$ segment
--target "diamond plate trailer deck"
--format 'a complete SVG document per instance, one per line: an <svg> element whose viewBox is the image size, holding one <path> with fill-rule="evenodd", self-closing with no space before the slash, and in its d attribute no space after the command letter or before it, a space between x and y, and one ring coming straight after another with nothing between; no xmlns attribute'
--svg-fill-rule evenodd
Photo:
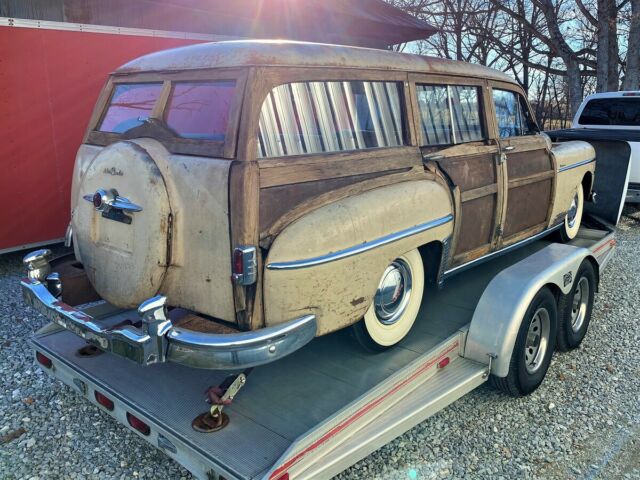
<svg viewBox="0 0 640 480"><path fill-rule="evenodd" d="M59 379L125 425L130 425L127 414L132 414L151 426L148 435L132 430L201 478L247 479L330 478L489 379L489 353L481 348L499 340L509 341L508 332L491 338L473 333L478 330L506 331L509 316L519 323L517 307L501 310L500 318L493 319L486 307L499 304L501 292L508 290L514 298L527 298L544 282L558 282L552 277L574 271L583 259L591 256L601 271L613 252L615 241L610 230L584 228L570 245L555 244L544 238L447 280L444 289L431 288L413 329L400 345L376 356L362 351L345 330L321 337L284 359L255 369L231 406L225 408L231 422L224 429L213 433L198 433L191 428L192 419L209 408L203 401L206 388L222 382L228 373L194 369L168 363L143 367L106 352L94 357L78 357L77 350L87 344L74 334L51 324L38 331L31 341L34 350L53 360L46 372ZM91 314L106 323L119 322L133 312L112 312L107 305L91 306ZM95 392L105 395L115 403L110 412L97 402ZM494 368L510 358L501 356L494 360Z"/></svg>

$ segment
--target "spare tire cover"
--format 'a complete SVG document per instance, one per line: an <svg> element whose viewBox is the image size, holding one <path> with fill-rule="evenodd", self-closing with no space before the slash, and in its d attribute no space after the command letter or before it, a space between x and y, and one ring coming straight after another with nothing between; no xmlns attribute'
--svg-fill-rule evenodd
<svg viewBox="0 0 640 480"><path fill-rule="evenodd" d="M94 288L105 300L119 307L136 307L145 300L157 294L167 269L168 241L171 210L167 189L160 170L148 152L134 142L124 141L112 144L101 151L92 162L81 181L72 222L76 251ZM99 189L112 191L143 208L140 212L122 212L132 219L130 224L109 218L95 209L93 203L87 200Z"/></svg>

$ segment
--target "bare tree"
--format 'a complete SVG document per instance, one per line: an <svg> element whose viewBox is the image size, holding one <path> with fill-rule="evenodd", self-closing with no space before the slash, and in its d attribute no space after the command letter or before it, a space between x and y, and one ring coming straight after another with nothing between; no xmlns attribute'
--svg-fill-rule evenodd
<svg viewBox="0 0 640 480"><path fill-rule="evenodd" d="M628 46L627 51L626 70L623 88L626 90L640 90L640 0L631 0L631 12L629 25Z"/></svg>

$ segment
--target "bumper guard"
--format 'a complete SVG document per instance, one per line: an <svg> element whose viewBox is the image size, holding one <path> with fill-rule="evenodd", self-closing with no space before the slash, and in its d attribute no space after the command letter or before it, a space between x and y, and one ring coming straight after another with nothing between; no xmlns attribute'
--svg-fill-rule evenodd
<svg viewBox="0 0 640 480"><path fill-rule="evenodd" d="M142 327L123 326L110 329L100 326L98 321L81 310L70 306L58 299L64 286L56 273L52 273L48 262L51 252L45 249L28 254L24 260L29 275L21 283L25 301L53 322L74 333L101 349L119 355L143 365L167 362L172 362L196 368L219 370L242 369L273 362L297 350L312 340L316 333L316 315L306 315L278 325L253 331L228 334L213 334L193 331L174 326L167 316L166 297L156 296L142 303L137 310L142 320Z"/></svg>

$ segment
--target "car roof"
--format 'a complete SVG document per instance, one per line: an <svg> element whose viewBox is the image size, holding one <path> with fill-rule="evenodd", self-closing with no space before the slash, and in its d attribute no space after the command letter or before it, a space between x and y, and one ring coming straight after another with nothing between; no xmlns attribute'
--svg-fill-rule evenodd
<svg viewBox="0 0 640 480"><path fill-rule="evenodd" d="M268 40L238 40L196 44L157 52L142 56L123 65L115 71L116 75L133 73L218 68L228 68L254 66L271 66L348 68L401 71L477 77L512 83L516 83L513 78L499 71L479 65L433 57L367 48L294 41Z"/></svg>

